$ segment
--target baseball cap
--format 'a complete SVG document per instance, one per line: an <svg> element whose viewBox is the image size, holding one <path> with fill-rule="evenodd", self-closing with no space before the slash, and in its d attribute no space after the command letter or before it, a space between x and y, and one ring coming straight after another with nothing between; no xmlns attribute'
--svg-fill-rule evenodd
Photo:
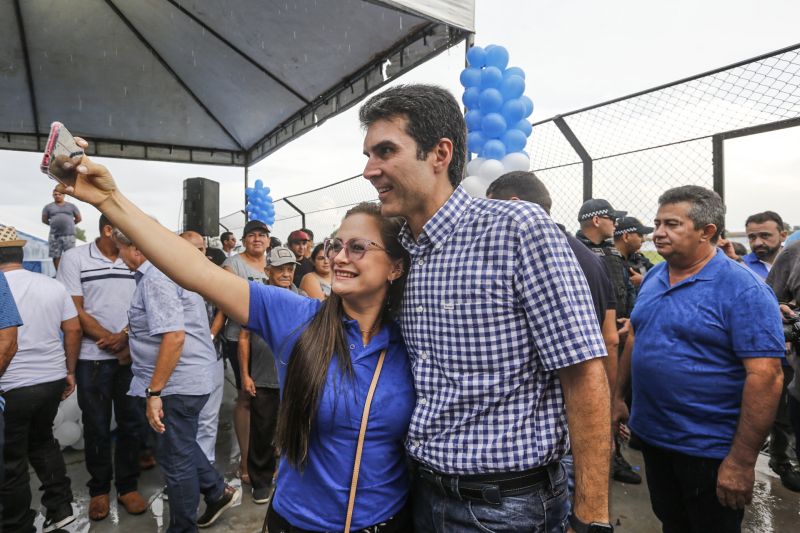
<svg viewBox="0 0 800 533"><path fill-rule="evenodd" d="M300 230L296 230L291 233L288 237L287 242L291 243L293 242L308 241L312 240L310 236L304 231Z"/></svg>
<svg viewBox="0 0 800 533"><path fill-rule="evenodd" d="M256 230L261 230L269 234L269 229L267 225L263 222L259 220L250 220L245 226L243 232L243 237L247 236L250 233Z"/></svg>
<svg viewBox="0 0 800 533"><path fill-rule="evenodd" d="M623 218L618 221L614 234L615 238L627 233L636 233L643 235L653 233L654 228L643 225L637 218L628 216Z"/></svg>
<svg viewBox="0 0 800 533"><path fill-rule="evenodd" d="M605 216L612 217L615 219L622 219L628 212L615 210L607 200L603 199L589 199L580 208L577 220L582 221L590 219L595 216Z"/></svg>
<svg viewBox="0 0 800 533"><path fill-rule="evenodd" d="M289 248L282 246L273 247L270 253L269 262L269 266L280 266L291 263L300 264L295 259L295 254Z"/></svg>

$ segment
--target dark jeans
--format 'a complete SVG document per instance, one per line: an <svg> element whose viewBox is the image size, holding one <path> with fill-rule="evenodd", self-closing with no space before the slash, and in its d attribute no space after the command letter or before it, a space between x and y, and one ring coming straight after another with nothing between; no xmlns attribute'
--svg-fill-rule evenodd
<svg viewBox="0 0 800 533"><path fill-rule="evenodd" d="M464 500L445 494L434 484L417 477L412 488L414 524L416 533L456 533L477 532L514 533L562 533L567 530L569 505L569 497L566 471L561 464L553 464L548 471L548 480L535 485L527 493L511 496L503 496L499 505L476 501Z"/></svg>
<svg viewBox="0 0 800 533"><path fill-rule="evenodd" d="M274 441L278 409L280 402L280 396L279 389L273 389L259 386L256 390L256 396L250 399L250 429L248 459L248 471L253 489L266 488L270 486L276 465L276 459Z"/></svg>
<svg viewBox="0 0 800 533"><path fill-rule="evenodd" d="M199 415L208 398L208 394L196 396L192 395L170 395L162 397L162 402L166 431L156 436L156 457L166 480L170 511L169 533L196 532L197 510L200 493L204 495L206 503L218 501L223 495L224 487L223 478L211 465L196 440Z"/></svg>
<svg viewBox="0 0 800 533"><path fill-rule="evenodd" d="M787 395L788 396L787 388L793 377L794 373L791 367L785 365L782 367L784 376L783 388L775 420L771 429L769 439L769 451L770 459L769 464L771 468L775 469L791 463L788 451L790 441L789 436L793 430L788 409Z"/></svg>
<svg viewBox="0 0 800 533"><path fill-rule="evenodd" d="M642 442L642 448L651 503L654 513L662 523L663 533L740 533L744 511L731 509L722 505L716 496L717 474L722 460L689 456L655 447Z"/></svg>
<svg viewBox="0 0 800 533"><path fill-rule="evenodd" d="M136 398L127 395L132 377L131 365L120 365L116 360L94 361L80 360L77 365L76 375L78 398L84 429L86 467L91 477L87 484L91 496L106 494L110 492L111 479L115 476L115 484L118 496L136 490L139 476L139 460L140 440L144 418L140 405ZM117 436L112 470L110 423L112 415L112 406L117 420Z"/></svg>
<svg viewBox="0 0 800 533"><path fill-rule="evenodd" d="M41 483L42 496L41 501L48 515L71 510L72 493L59 443L53 438L52 427L66 382L61 379L54 381L11 390L4 394L6 400L4 461L5 465L5 478L0 489L0 499L3 503L2 531L26 533L35 531L33 524L36 513L31 508L32 497L28 470L29 462Z"/></svg>
<svg viewBox="0 0 800 533"><path fill-rule="evenodd" d="M788 406L789 416L795 437L795 454L800 460L800 402L791 395L789 393L788 398Z"/></svg>

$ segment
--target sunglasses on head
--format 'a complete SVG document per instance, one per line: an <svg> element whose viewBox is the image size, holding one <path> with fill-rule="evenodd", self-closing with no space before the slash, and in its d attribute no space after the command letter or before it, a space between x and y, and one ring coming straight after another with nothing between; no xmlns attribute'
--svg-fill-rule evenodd
<svg viewBox="0 0 800 533"><path fill-rule="evenodd" d="M352 238L347 241L337 238L329 238L324 240L324 256L331 262L344 248L346 256L349 260L360 260L371 247L386 252L387 250L382 246L370 240L359 238Z"/></svg>

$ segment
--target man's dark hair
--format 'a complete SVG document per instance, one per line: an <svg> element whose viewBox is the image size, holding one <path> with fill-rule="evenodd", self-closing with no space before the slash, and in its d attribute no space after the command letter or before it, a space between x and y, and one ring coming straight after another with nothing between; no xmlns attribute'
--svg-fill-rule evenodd
<svg viewBox="0 0 800 533"><path fill-rule="evenodd" d="M270 237L270 249L282 246L282 243L280 239L276 237Z"/></svg>
<svg viewBox="0 0 800 533"><path fill-rule="evenodd" d="M784 231L785 228L783 219L780 215L773 211L768 211L763 212L754 214L748 217L745 224L746 226L752 223L759 224L765 223L769 221L774 221L776 224L779 232Z"/></svg>
<svg viewBox="0 0 800 533"><path fill-rule="evenodd" d="M0 247L0 264L22 263L24 255L23 248L18 246L12 247Z"/></svg>
<svg viewBox="0 0 800 533"><path fill-rule="evenodd" d="M99 232L102 236L103 230L104 226L111 226L113 229L113 225L109 219L103 214L100 215L98 226Z"/></svg>
<svg viewBox="0 0 800 533"><path fill-rule="evenodd" d="M302 231L308 234L312 242L314 239L314 232L307 228L301 228L300 231Z"/></svg>
<svg viewBox="0 0 800 533"><path fill-rule="evenodd" d="M451 93L443 88L431 85L416 84L393 87L369 99L360 109L359 118L362 126L367 127L379 120L387 120L397 117L404 117L407 121L406 133L415 140L417 147L417 158L423 161L443 137L453 141L453 150L452 159L448 169L449 181L455 188L462 181L466 159L466 125L458 103Z"/></svg>
<svg viewBox="0 0 800 533"><path fill-rule="evenodd" d="M223 242L224 242L230 238L230 237L234 236L233 232L227 231L225 232L223 232L220 236L220 241Z"/></svg>
<svg viewBox="0 0 800 533"><path fill-rule="evenodd" d="M548 190L545 185L533 172L525 171L512 171L501 176L491 183L486 192L486 196L494 199L503 200L507 200L512 197L516 197L522 200L538 204L549 214L552 206L552 200Z"/></svg>
<svg viewBox="0 0 800 533"><path fill-rule="evenodd" d="M748 252L745 246L741 243L735 241L731 241L734 251L737 255L741 257L745 255L747 255Z"/></svg>
<svg viewBox="0 0 800 533"><path fill-rule="evenodd" d="M694 229L701 229L707 225L714 224L717 230L711 240L711 244L716 244L724 228L726 208L720 196L715 192L709 189L693 185L688 185L669 189L658 198L659 207L668 204L686 202L691 204L688 215L693 223Z"/></svg>

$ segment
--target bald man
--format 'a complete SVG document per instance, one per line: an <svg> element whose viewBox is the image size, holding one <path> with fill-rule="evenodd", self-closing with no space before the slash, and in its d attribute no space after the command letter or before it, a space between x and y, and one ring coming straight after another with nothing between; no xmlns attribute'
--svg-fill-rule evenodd
<svg viewBox="0 0 800 533"><path fill-rule="evenodd" d="M218 428L219 413L223 396L224 374L224 365L217 344L214 344L218 355L217 368L214 377L214 389L209 396L208 400L200 413L196 440L211 464L215 465L215 450ZM206 255L206 245L203 236L194 231L185 231L180 236L189 242L204 255ZM213 305L206 301L206 306L211 328L212 342L220 328L221 324L215 328L213 323L214 311Z"/></svg>

